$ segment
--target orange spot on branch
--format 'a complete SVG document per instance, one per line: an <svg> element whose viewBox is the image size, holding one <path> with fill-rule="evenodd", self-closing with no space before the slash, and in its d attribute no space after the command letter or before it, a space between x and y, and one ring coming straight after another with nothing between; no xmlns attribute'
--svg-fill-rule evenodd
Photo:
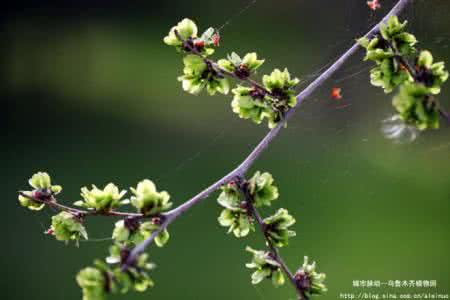
<svg viewBox="0 0 450 300"><path fill-rule="evenodd" d="M331 94L331 98L335 100L339 100L342 99L341 90L341 88L335 87L333 88L332 89Z"/></svg>
<svg viewBox="0 0 450 300"><path fill-rule="evenodd" d="M370 1L367 1L367 4L370 9L374 11L380 8L381 8L381 4L380 6L379 0L374 0Z"/></svg>

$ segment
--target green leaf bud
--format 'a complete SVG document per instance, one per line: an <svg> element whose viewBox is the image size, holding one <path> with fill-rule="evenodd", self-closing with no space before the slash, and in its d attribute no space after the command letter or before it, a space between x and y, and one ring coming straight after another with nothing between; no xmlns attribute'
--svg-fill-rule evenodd
<svg viewBox="0 0 450 300"><path fill-rule="evenodd" d="M132 193L135 195L131 197L131 204L137 208L139 212L143 213L145 215L150 215L157 214L161 212L169 209L173 205L170 201L170 195L165 191L158 192L153 182L148 179L146 179L140 182L139 182L136 188L131 188Z"/></svg>
<svg viewBox="0 0 450 300"><path fill-rule="evenodd" d="M117 264L121 262L121 246L118 244L113 244L109 249L109 255L106 259L106 262L109 264Z"/></svg>
<svg viewBox="0 0 450 300"><path fill-rule="evenodd" d="M153 232L159 229L160 225L159 225L153 221L151 222L146 222L142 223L139 229L139 232L142 238L142 241L149 237ZM169 233L167 229L163 229L155 238L155 244L159 247L163 247L168 241L170 237ZM137 245L141 242L136 242Z"/></svg>
<svg viewBox="0 0 450 300"><path fill-rule="evenodd" d="M251 219L245 211L235 211L227 209L224 209L221 213L218 219L220 225L225 227L229 227L228 233L232 233L238 238L244 237L248 235L250 231L254 231L254 226Z"/></svg>
<svg viewBox="0 0 450 300"><path fill-rule="evenodd" d="M295 236L295 232L287 229L295 223L295 219L290 215L286 209L281 208L273 215L264 219L264 223L266 227L266 232L269 239L276 247L282 247L288 245L288 239L293 236Z"/></svg>
<svg viewBox="0 0 450 300"><path fill-rule="evenodd" d="M52 193L52 194L56 195L60 193L62 191L62 187L59 185L52 185L50 188L50 189Z"/></svg>
<svg viewBox="0 0 450 300"><path fill-rule="evenodd" d="M251 277L252 279L252 284L257 284L266 279L271 279L273 284L277 287L283 285L285 281L283 274L280 269L280 265L273 257L269 252L257 250L247 247L246 250L254 255L251 262L246 264L246 268L255 269L255 270Z"/></svg>
<svg viewBox="0 0 450 300"><path fill-rule="evenodd" d="M52 217L52 221L51 228L53 230L55 238L60 241L68 242L72 240L78 242L80 238L89 239L85 228L79 219L70 213L64 211Z"/></svg>
<svg viewBox="0 0 450 300"><path fill-rule="evenodd" d="M416 52L415 44L416 45L417 44L417 40L415 36L412 34L405 32L398 34L393 40L393 45L397 50L399 54L403 56L412 54Z"/></svg>
<svg viewBox="0 0 450 300"><path fill-rule="evenodd" d="M235 68L235 67L231 61L227 59L221 59L217 61L217 65L221 68L229 72L234 72Z"/></svg>
<svg viewBox="0 0 450 300"><path fill-rule="evenodd" d="M58 185L52 185L50 176L45 172L39 172L34 174L28 181L31 187L35 189L32 191L22 191L23 195L19 195L18 199L21 206L26 207L31 210L41 210L45 205L44 201L56 201L52 196L57 194L62 191L62 187ZM41 200L43 201L36 201L28 197L30 197Z"/></svg>
<svg viewBox="0 0 450 300"><path fill-rule="evenodd" d="M229 72L233 73L241 79L245 79L257 70L264 62L264 60L257 60L257 53L248 53L242 58L233 51L226 59L222 59L218 61L218 65L222 68Z"/></svg>
<svg viewBox="0 0 450 300"><path fill-rule="evenodd" d="M20 195L19 194L18 199L20 205L34 211L38 211L42 209L45 205L45 203L35 201L27 197ZM32 192L30 191L24 191L23 193L26 195L31 197L32 196Z"/></svg>
<svg viewBox="0 0 450 300"><path fill-rule="evenodd" d="M237 187L235 183L230 183L221 187L222 191L218 198L218 202L221 206L225 208L221 213L218 219L219 224L224 227L229 227L228 233L232 233L238 238L247 236L249 234L250 230L254 231L254 226L251 217L249 216L245 207L241 205L241 194Z"/></svg>
<svg viewBox="0 0 450 300"><path fill-rule="evenodd" d="M439 127L439 116L438 107L434 101L433 97L429 96L429 90L425 85L414 83L405 83L400 89L398 94L393 99L392 104L399 114L399 116L406 124L415 126L418 130L424 130L429 128L433 128L435 129Z"/></svg>
<svg viewBox="0 0 450 300"><path fill-rule="evenodd" d="M155 222L151 221L140 223L140 221L134 218L129 218L127 219L116 222L115 227L113 231L112 238L118 243L124 245L133 247L143 242L147 238L155 231L159 229L160 225L156 224ZM164 246L168 241L170 236L166 228L155 237L155 242L158 247Z"/></svg>
<svg viewBox="0 0 450 300"><path fill-rule="evenodd" d="M183 75L178 77L178 80L182 82L182 86L185 91L192 94L198 94L206 87L208 94L213 95L218 92L226 95L229 91L229 81L217 72L212 65L207 65L203 58L193 54L188 54L183 60L184 64Z"/></svg>
<svg viewBox="0 0 450 300"><path fill-rule="evenodd" d="M97 188L95 185L92 185L92 189L90 190L86 187L81 188L81 197L84 199L74 203L74 205L98 211L108 211L129 203L129 200L121 200L124 195L126 194L126 190L119 191L118 187L112 183L109 183L102 189Z"/></svg>
<svg viewBox="0 0 450 300"><path fill-rule="evenodd" d="M428 51L424 49L419 55L417 59L417 72L416 77L418 81L426 86L431 94L439 94L441 89L442 84L448 79L449 73L445 70L445 66L444 62L433 63L433 58L432 54Z"/></svg>
<svg viewBox="0 0 450 300"><path fill-rule="evenodd" d="M433 62L433 57L431 53L429 51L425 50L423 51L421 51L417 60L417 64L420 68L421 67L429 69L431 66Z"/></svg>
<svg viewBox="0 0 450 300"><path fill-rule="evenodd" d="M100 300L105 299L105 292L106 280L104 275L101 271L96 268L90 267L81 270L76 277L77 284L82 288L83 296L83 300Z"/></svg>
<svg viewBox="0 0 450 300"><path fill-rule="evenodd" d="M279 195L278 188L273 184L274 180L271 174L267 172L262 173L258 170L249 181L249 192L254 202L255 207L270 206L272 201L278 199Z"/></svg>
<svg viewBox="0 0 450 300"><path fill-rule="evenodd" d="M380 27L380 32L382 36L385 40L389 40L396 36L397 35L403 32L407 24L407 20L402 23L400 23L398 17L396 16L391 16L386 23L381 24Z"/></svg>
<svg viewBox="0 0 450 300"><path fill-rule="evenodd" d="M168 241L170 237L170 235L166 228L165 230L164 228L155 238L155 244L159 247L163 247Z"/></svg>
<svg viewBox="0 0 450 300"><path fill-rule="evenodd" d="M206 83L207 93L210 95L215 95L217 92L225 95L229 93L230 87L229 82L227 78L221 78L215 77L213 74Z"/></svg>
<svg viewBox="0 0 450 300"><path fill-rule="evenodd" d="M356 40L358 44L362 47L367 49L370 43L370 41L366 36L362 37Z"/></svg>
<svg viewBox="0 0 450 300"><path fill-rule="evenodd" d="M196 25L192 20L185 18L176 25L177 26L172 27L169 33L164 39L164 43L171 46L181 46L182 43L178 38L175 33L175 29L177 31L180 36L183 40L186 40L190 38L196 38L198 30Z"/></svg>
<svg viewBox="0 0 450 300"><path fill-rule="evenodd" d="M371 70L370 73L371 84L378 87L382 87L385 93L389 93L393 91L396 87L408 81L412 81L412 77L410 75L407 71L400 67L396 60L392 58L382 59L382 62Z"/></svg>
<svg viewBox="0 0 450 300"><path fill-rule="evenodd" d="M259 124L263 121L264 118L267 118L271 124L274 123L274 113L269 105L267 100L271 98L265 96L265 92L258 89L254 87L251 88L238 85L237 87L232 90L232 92L234 95L233 100L231 104L233 112L239 115L240 118L252 120L254 123Z"/></svg>
<svg viewBox="0 0 450 300"><path fill-rule="evenodd" d="M272 272L272 284L276 287L278 287L284 285L285 281L285 278L281 270L282 269L275 270L277 271Z"/></svg>
<svg viewBox="0 0 450 300"><path fill-rule="evenodd" d="M296 281L297 285L308 298L314 295L320 295L326 293L327 289L324 283L326 276L324 273L318 273L316 270L316 262L309 264L307 255L304 258L304 262L301 268L295 273L294 278Z"/></svg>
<svg viewBox="0 0 450 300"><path fill-rule="evenodd" d="M124 220L120 220L115 223L115 227L112 234L112 239L116 241L117 242L124 242L128 240L130 236L131 232L125 225L125 221Z"/></svg>
<svg viewBox="0 0 450 300"><path fill-rule="evenodd" d="M51 187L51 179L47 172L39 172L37 173L36 173L29 179L29 183L33 188L38 189L50 189Z"/></svg>
<svg viewBox="0 0 450 300"><path fill-rule="evenodd" d="M381 24L380 29L380 33L382 38L389 43L398 54L403 56L415 53L416 52L415 45L417 41L414 35L411 34L404 31L408 22L406 20L401 24L396 16L391 16L386 24Z"/></svg>
<svg viewBox="0 0 450 300"><path fill-rule="evenodd" d="M408 22L400 23L397 17L393 16L388 21L386 24L381 24L380 29L380 33L371 39L364 37L358 40L358 43L367 50L367 52L364 60L371 60L379 64L380 64L387 59L396 56L406 56L416 52L415 46L417 42L415 36L404 31L407 23Z"/></svg>
<svg viewBox="0 0 450 300"><path fill-rule="evenodd" d="M270 93L269 102L271 106L273 114L269 120L269 127L272 128L280 121L286 112L297 104L297 100L294 88L299 82L298 78L291 79L290 74L286 68L282 73L279 69L275 69L270 75L263 75L263 82L264 86Z"/></svg>
<svg viewBox="0 0 450 300"><path fill-rule="evenodd" d="M263 83L266 88L271 91L278 90L288 90L292 88L299 83L299 78L293 78L292 80L289 72L286 67L284 71L280 71L279 69L275 69L270 75L264 75L263 78Z"/></svg>
<svg viewBox="0 0 450 300"><path fill-rule="evenodd" d="M254 72L257 69L263 64L265 60L258 60L257 58L257 54L254 52L250 53L248 53L244 56L242 60L242 64L246 66L249 70L250 72Z"/></svg>
<svg viewBox="0 0 450 300"><path fill-rule="evenodd" d="M375 49L373 50L368 50L364 59L365 60L370 60L379 63L386 59L391 58L395 55L394 54L391 49L386 50L382 49Z"/></svg>
<svg viewBox="0 0 450 300"><path fill-rule="evenodd" d="M222 192L220 194L217 200L219 204L225 208L226 208L233 211L237 211L241 209L240 207L241 197L241 193L236 185L236 183L232 182L221 187Z"/></svg>

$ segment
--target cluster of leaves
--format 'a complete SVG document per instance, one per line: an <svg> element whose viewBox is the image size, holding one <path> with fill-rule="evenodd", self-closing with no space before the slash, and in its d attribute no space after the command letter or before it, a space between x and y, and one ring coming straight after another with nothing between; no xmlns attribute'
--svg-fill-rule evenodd
<svg viewBox="0 0 450 300"><path fill-rule="evenodd" d="M318 273L316 270L316 264L317 263L313 262L309 265L309 260L307 256L305 256L303 265L299 269L295 274L294 278L295 278L297 284L304 293L306 299L308 299L314 295L320 295L326 292L327 289L324 283L326 276L324 273Z"/></svg>
<svg viewBox="0 0 450 300"><path fill-rule="evenodd" d="M47 201L51 201L54 199L53 196L58 194L62 191L62 187L58 185L52 185L50 176L44 172L38 172L32 176L29 180L29 185L34 189L31 191L23 191L23 195L19 195L18 199L21 206L25 207L31 210L41 210L46 204L42 201L36 201L28 197L31 197L39 199L43 199Z"/></svg>
<svg viewBox="0 0 450 300"><path fill-rule="evenodd" d="M106 295L112 293L126 293L131 290L142 292L153 286L154 284L147 272L155 268L154 264L148 261L148 254L141 254L131 266L129 266L125 272L121 269L120 264L111 264L98 260L94 261L93 266L82 269L76 276L76 280L82 290L83 296L83 300L100 300L105 299ZM120 252L122 260L125 261L129 252L123 248Z"/></svg>
<svg viewBox="0 0 450 300"><path fill-rule="evenodd" d="M405 31L407 22L400 23L396 16L392 16L386 23L381 25L379 34L370 39L366 37L359 39L359 43L367 50L365 60L375 61L376 65L370 72L371 83L382 88L387 94L398 88L399 92L393 99L393 105L397 112L398 118L407 124L421 130L439 127L439 115L440 105L434 96L440 93L441 86L448 78L448 73L445 69L443 62L434 62L432 54L426 50L418 52L416 48L417 40L414 35ZM414 67L409 66L409 59L415 62Z"/></svg>
<svg viewBox="0 0 450 300"><path fill-rule="evenodd" d="M138 183L137 188L130 188L132 195L129 200L123 198L127 192L112 183L107 184L104 188L100 189L94 185L89 189L84 186L81 190L82 200L77 201L73 204L87 210L81 210L64 206L58 203L55 196L62 191L61 186L51 184L51 177L46 172L38 172L32 176L29 183L34 190L21 192L18 200L21 205L35 211L42 209L45 205L54 206L63 210L51 218L51 228L46 232L52 235L58 240L66 242L73 241L77 244L81 238L88 239L88 235L84 224L84 218L89 215L114 215L115 209L126 204L130 204L136 208L138 214L124 213L125 218L116 222L112 234L113 244L105 261L96 260L92 266L81 270L77 276L77 281L82 289L84 300L104 299L106 294L118 292L125 293L130 290L143 291L152 286L153 282L147 273L154 268L154 264L148 262L148 254L141 254L135 260L130 262L128 258L132 248L143 241L160 228L164 218L163 212L171 208L170 195L165 191L157 191L156 187L152 181L146 179ZM160 247L164 246L169 239L169 232L165 229L159 232L155 238L155 243ZM124 272L122 268L125 263L127 267Z"/></svg>
<svg viewBox="0 0 450 300"><path fill-rule="evenodd" d="M295 223L295 219L290 215L286 209L280 208L276 213L261 220L256 216L256 209L264 207L271 206L272 202L279 198L279 194L278 189L271 174L266 172L262 173L258 171L248 180L233 181L223 186L220 194L218 198L218 203L223 209L218 219L220 225L229 228L228 232L233 234L239 238L246 236L255 229L255 223L259 221L269 248L269 249L280 248L288 245L290 237L295 236L295 232L289 229ZM246 250L253 254L252 261L245 265L249 268L254 269L252 276L252 283L257 284L265 279L269 279L277 287L283 285L285 281L282 266L277 258L277 253L272 251L256 250L247 246ZM326 291L325 286L321 285L322 275L317 278L310 271L308 278L315 284L300 286L301 281L297 282L299 289L306 294L315 294L319 286L322 293Z"/></svg>
<svg viewBox="0 0 450 300"><path fill-rule="evenodd" d="M91 191L86 187L81 188L81 196L83 199L75 202L74 205L85 208L90 211L94 211L100 213L108 213L121 206L130 204L136 208L138 212L146 216L157 214L170 208L172 204L170 201L170 195L165 191L157 192L155 184L150 180L146 179L140 182L139 182L136 188L130 188L133 195L128 199L122 199L126 193L126 190L119 191L119 189L115 184L111 183L107 184L103 189L100 189L93 184Z"/></svg>
<svg viewBox="0 0 450 300"><path fill-rule="evenodd" d="M234 112L244 119L249 119L258 124L267 119L269 128L273 128L283 117L285 113L297 103L294 88L300 81L296 78L292 78L288 70L281 71L276 69L268 75L264 75L261 84L249 79L265 61L259 58L255 52L248 53L242 57L233 52L224 59L219 59L216 63L208 58L214 51L214 47L218 46L218 33L210 26L199 38L197 25L191 20L184 19L173 27L164 39L165 43L172 46L185 55L183 60L184 66L183 75L178 78L184 90L192 94L197 94L205 89L211 96L217 93L228 94L230 90L230 82L226 76L234 78L246 83L248 85L237 85L231 90L234 96L231 105Z"/></svg>
<svg viewBox="0 0 450 300"><path fill-rule="evenodd" d="M244 237L248 235L250 231L254 231L254 220L248 208L248 204L242 192L241 187L234 181L222 186L222 191L218 198L218 203L224 208L221 213L218 219L220 226L229 227L228 233L234 232L232 233L237 237ZM276 200L279 196L277 187L273 184L274 182L272 175L266 172L261 174L258 170L248 182L247 185L248 193L255 207L270 206L272 201ZM278 230L278 228L274 225L273 230Z"/></svg>
<svg viewBox="0 0 450 300"><path fill-rule="evenodd" d="M50 230L57 240L66 242L67 243L70 241L75 241L77 244L81 237L87 240L88 239L88 235L83 223L82 219L75 215L65 211L63 211L58 214L52 217L52 221Z"/></svg>
<svg viewBox="0 0 450 300"><path fill-rule="evenodd" d="M273 256L270 252L266 251L255 250L250 247L246 247L247 251L253 254L252 261L246 264L246 268L255 269L255 270L251 277L252 283L256 285L265 279L269 279L272 281L273 285L277 287L282 285L286 282L279 262L273 258Z"/></svg>

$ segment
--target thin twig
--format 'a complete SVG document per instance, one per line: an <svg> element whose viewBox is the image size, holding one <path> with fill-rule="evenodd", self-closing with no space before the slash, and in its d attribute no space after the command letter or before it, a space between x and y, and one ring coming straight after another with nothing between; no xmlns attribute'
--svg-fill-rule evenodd
<svg viewBox="0 0 450 300"><path fill-rule="evenodd" d="M269 239L265 223L254 204L253 205L254 199L250 194L248 188L248 182L241 178L238 182L238 186L244 196L246 201L245 205L248 211L248 213L256 222L261 232L262 233L268 249L273 259L278 262L282 271L283 271L288 278L291 283L297 291L298 300L304 299L304 293L299 287L295 278L293 274L289 269L289 268L280 255L278 250L273 244L271 240Z"/></svg>
<svg viewBox="0 0 450 300"><path fill-rule="evenodd" d="M61 211L65 211L73 214L78 217L95 216L105 216L124 217L128 217L141 218L148 217L150 218L155 216L147 216L140 213L123 212L111 210L110 211L106 211L84 210L75 208L64 205L57 202L55 197L51 196L48 200L41 199L28 195L22 191L19 191L19 195L20 195L31 200L45 204Z"/></svg>
<svg viewBox="0 0 450 300"><path fill-rule="evenodd" d="M276 137L287 121L295 112L298 107L302 104L303 100L307 98L339 69L360 47L358 43L356 43L350 48L337 60L317 78L296 96L297 100L297 104L286 113L285 117L279 122L275 128L271 129L239 166L190 199L179 206L166 213L166 218L160 226L158 230L140 244L133 249L128 257L127 261L123 264L122 269L126 270L131 263L153 242L154 238L172 222L185 212L209 196L213 192L221 186L235 179L243 176L260 155L268 146L272 140ZM407 4L413 0L399 0L390 12L375 26L364 36L369 38L378 32L380 24L385 23L388 18L401 12Z"/></svg>

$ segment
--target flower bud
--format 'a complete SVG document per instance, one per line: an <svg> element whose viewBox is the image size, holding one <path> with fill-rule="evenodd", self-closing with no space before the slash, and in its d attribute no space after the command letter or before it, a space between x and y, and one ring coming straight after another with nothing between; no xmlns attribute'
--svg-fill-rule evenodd
<svg viewBox="0 0 450 300"><path fill-rule="evenodd" d="M308 258L306 255L304 258L304 262L301 268L295 273L294 277L297 285L300 290L309 298L314 295L318 295L323 294L327 291L327 289L324 283L326 276L324 273L316 273L316 263L314 262L310 264L308 262Z"/></svg>
<svg viewBox="0 0 450 300"><path fill-rule="evenodd" d="M41 210L45 205L45 203L35 201L25 196L21 195L19 195L18 198L20 205L29 209L35 211ZM32 191L24 191L23 193L28 196L32 197Z"/></svg>
<svg viewBox="0 0 450 300"><path fill-rule="evenodd" d="M229 228L228 233L232 232L238 238L247 236L249 234L250 230L254 230L254 226L251 218L248 214L245 206L242 206L241 198L241 194L240 192L234 183L230 183L221 187L222 191L218 198L218 203L224 208L219 216L218 221L220 225Z"/></svg>
<svg viewBox="0 0 450 300"><path fill-rule="evenodd" d="M84 199L74 203L74 205L79 206L98 211L108 211L129 203L129 200L120 200L126 194L126 190L119 191L118 187L112 183L109 183L102 189L97 188L95 185L92 185L92 189L90 190L86 187L81 188L81 197Z"/></svg>
<svg viewBox="0 0 450 300"><path fill-rule="evenodd" d="M394 97L392 103L402 121L409 125L415 126L418 130L424 130L429 128L433 128L435 129L439 127L439 116L438 107L434 104L429 96L429 92L428 88L421 84L412 83L402 85L398 94Z"/></svg>
<svg viewBox="0 0 450 300"><path fill-rule="evenodd" d="M445 70L445 66L444 62L433 63L433 56L429 51L425 50L420 53L420 54L417 60L417 68L416 75L417 81L421 83L426 86L429 92L434 95L439 94L441 89L442 84L448 80L449 74L447 70Z"/></svg>
<svg viewBox="0 0 450 300"><path fill-rule="evenodd" d="M196 38L198 30L196 25L192 20L185 18L176 25L177 26L172 27L168 35L164 38L164 42L168 45L173 46L180 46L182 43L175 33L175 30L183 40L186 40L190 38Z"/></svg>
<svg viewBox="0 0 450 300"><path fill-rule="evenodd" d="M52 185L50 176L45 172L39 172L34 174L28 181L30 185L35 190L29 191L25 191L21 192L25 195L19 195L18 199L21 206L26 207L31 210L41 210L45 205L44 201L48 201L52 199L52 196L57 194L61 192L62 187L58 185ZM36 201L28 197L31 197L42 201Z"/></svg>
<svg viewBox="0 0 450 300"><path fill-rule="evenodd" d="M82 288L83 296L83 300L100 300L105 299L105 290L106 282L104 274L99 269L92 267L87 267L79 272L76 278L78 285Z"/></svg>
<svg viewBox="0 0 450 300"><path fill-rule="evenodd" d="M251 263L247 263L245 267L255 270L251 277L252 279L252 284L256 284L260 283L263 279L271 279L275 287L283 285L285 281L284 276L280 268L280 264L275 260L269 252L263 251L255 250L247 246L246 250L254 255L253 256Z"/></svg>
<svg viewBox="0 0 450 300"><path fill-rule="evenodd" d="M279 195L278 188L273 184L274 180L271 174L267 172L262 173L257 171L254 175L249 181L249 191L254 201L255 207L270 206L272 201L278 199Z"/></svg>
<svg viewBox="0 0 450 300"><path fill-rule="evenodd" d="M287 229L295 223L295 219L290 215L286 209L281 208L273 215L264 219L264 223L266 227L266 232L267 236L272 243L277 247L282 247L288 245L288 239L296 235L297 234L293 231Z"/></svg>
<svg viewBox="0 0 450 300"><path fill-rule="evenodd" d="M79 219L70 213L64 211L52 217L52 222L51 229L53 230L55 238L58 240L68 242L72 240L76 241L78 243L81 237L87 240L88 236L85 228Z"/></svg>
<svg viewBox="0 0 450 300"><path fill-rule="evenodd" d="M240 118L252 120L254 123L259 124L263 121L264 118L268 118L269 124L274 124L274 115L266 97L266 93L255 87L246 87L238 85L237 87L232 90L232 92L234 95L233 100L231 104L233 112L239 115Z"/></svg>
<svg viewBox="0 0 450 300"><path fill-rule="evenodd" d="M170 195L165 191L157 192L155 184L150 180L146 179L140 182L139 182L136 188L131 188L132 193L135 195L131 197L131 204L137 208L139 212L143 213L144 215L148 215L157 214L161 212L169 209L173 205L170 201Z"/></svg>
<svg viewBox="0 0 450 300"><path fill-rule="evenodd" d="M186 55L183 60L184 64L183 75L178 77L178 80L182 82L182 86L185 91L192 94L199 94L205 87L209 95L213 95L217 92L223 94L228 94L229 90L229 81L212 66L212 64L205 62L203 58L193 54Z"/></svg>
<svg viewBox="0 0 450 300"><path fill-rule="evenodd" d="M49 175L45 172L39 172L35 174L29 179L29 183L33 188L38 189L50 189L51 187L51 180Z"/></svg>

